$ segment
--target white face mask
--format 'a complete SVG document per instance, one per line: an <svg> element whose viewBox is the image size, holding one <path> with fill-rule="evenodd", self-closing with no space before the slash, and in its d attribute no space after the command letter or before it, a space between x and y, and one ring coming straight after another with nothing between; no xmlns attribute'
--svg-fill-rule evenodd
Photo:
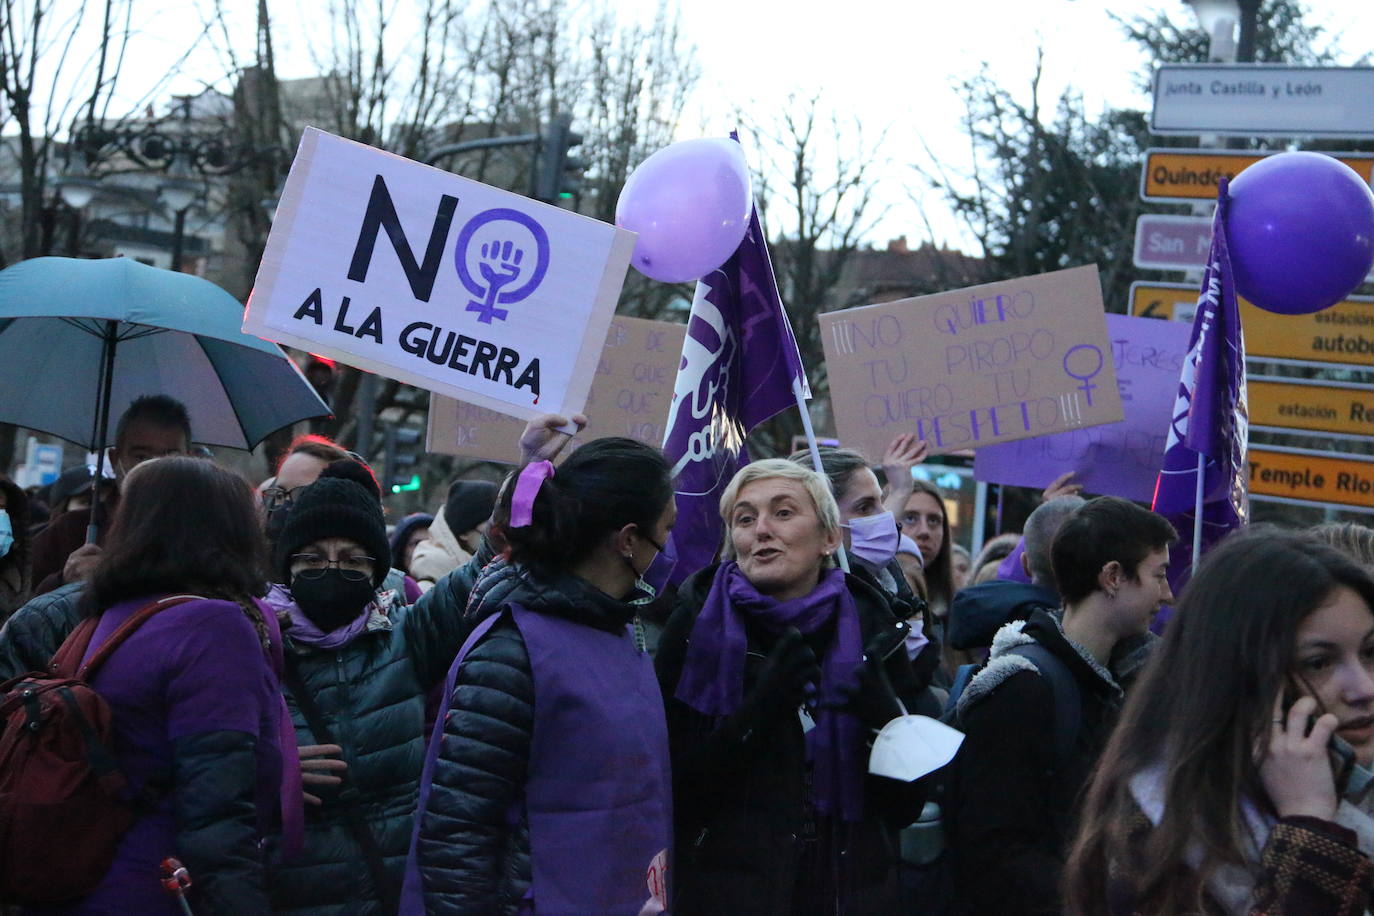
<svg viewBox="0 0 1374 916"><path fill-rule="evenodd" d="M850 530L850 553L874 567L885 567L895 558L900 536L893 514L889 511L874 515L852 519L846 527Z"/></svg>

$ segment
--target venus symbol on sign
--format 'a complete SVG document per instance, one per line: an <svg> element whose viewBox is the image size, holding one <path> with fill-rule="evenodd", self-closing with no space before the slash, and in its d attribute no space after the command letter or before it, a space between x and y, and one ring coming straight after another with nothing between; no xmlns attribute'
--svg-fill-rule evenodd
<svg viewBox="0 0 1374 916"><path fill-rule="evenodd" d="M465 224L458 237L454 252L455 267L464 286L475 298L467 304L466 311L477 313L477 321L487 324L508 319L509 311L498 306L520 301L528 297L541 283L548 268L550 248L547 233L533 217L514 209L498 208L481 212Z"/></svg>
<svg viewBox="0 0 1374 916"><path fill-rule="evenodd" d="M1104 359L1101 349L1091 344L1079 344L1067 350L1063 358L1063 367L1066 374L1083 383L1077 388L1084 392L1088 406L1093 406L1092 390L1100 386L1090 381L1103 369ZM1093 363L1093 367L1087 371L1080 373L1071 368L1071 360L1080 364L1076 368L1083 369L1087 367L1082 362ZM1084 356L1078 360L1072 359L1080 350Z"/></svg>

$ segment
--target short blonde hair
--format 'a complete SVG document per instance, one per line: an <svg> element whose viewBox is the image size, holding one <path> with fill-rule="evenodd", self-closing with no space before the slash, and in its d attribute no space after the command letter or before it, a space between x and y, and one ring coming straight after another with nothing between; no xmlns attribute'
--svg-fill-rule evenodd
<svg viewBox="0 0 1374 916"><path fill-rule="evenodd" d="M721 498L720 512L726 528L725 547L726 559L735 560L735 552L732 535L731 515L741 489L749 483L764 479L781 478L799 481L812 499L823 530L828 534L842 536L839 510L826 478L813 470L784 459L763 459L751 463L740 469L728 484Z"/></svg>

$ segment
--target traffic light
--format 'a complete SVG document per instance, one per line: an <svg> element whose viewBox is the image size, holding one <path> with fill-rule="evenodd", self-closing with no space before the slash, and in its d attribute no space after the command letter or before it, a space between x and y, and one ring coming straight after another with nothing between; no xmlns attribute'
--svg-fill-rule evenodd
<svg viewBox="0 0 1374 916"><path fill-rule="evenodd" d="M564 199L571 199L580 191L582 182L579 172L587 166L586 160L568 154L571 148L580 145L583 141L582 135L573 131L571 114L558 114L546 126L540 139L535 172L535 198L548 203L556 203Z"/></svg>
<svg viewBox="0 0 1374 916"><path fill-rule="evenodd" d="M384 492L397 493L419 488L418 476L415 472L423 445L422 440L422 430L410 427L387 424L384 435L384 443L386 463Z"/></svg>

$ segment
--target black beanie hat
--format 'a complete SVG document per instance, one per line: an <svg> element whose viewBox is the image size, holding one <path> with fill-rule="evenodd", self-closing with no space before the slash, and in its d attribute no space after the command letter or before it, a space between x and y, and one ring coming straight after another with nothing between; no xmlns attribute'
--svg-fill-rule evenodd
<svg viewBox="0 0 1374 916"><path fill-rule="evenodd" d="M458 480L451 485L443 511L445 520L453 535L460 536L473 529L490 518L495 507L498 489L494 483L477 480Z"/></svg>
<svg viewBox="0 0 1374 916"><path fill-rule="evenodd" d="M307 487L294 499L277 542L276 566L283 584L290 582L290 558L310 543L332 537L342 537L357 541L377 562L373 577L373 586L380 587L390 568L390 554L381 507L377 500L360 484L348 479L323 477Z"/></svg>

